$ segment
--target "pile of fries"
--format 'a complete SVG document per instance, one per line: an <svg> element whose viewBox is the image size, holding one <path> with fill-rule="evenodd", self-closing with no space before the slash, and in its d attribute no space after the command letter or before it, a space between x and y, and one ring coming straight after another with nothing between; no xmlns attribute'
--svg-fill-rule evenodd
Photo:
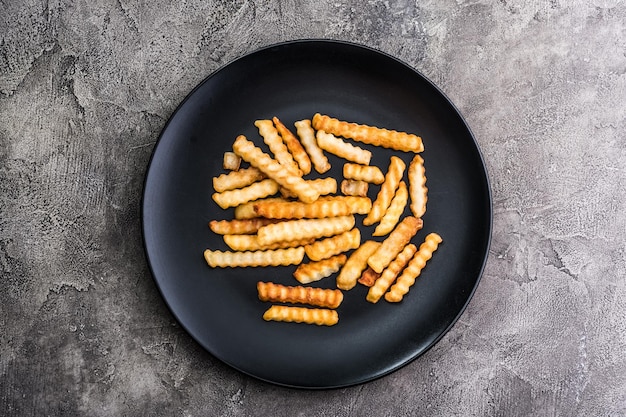
<svg viewBox="0 0 626 417"><path fill-rule="evenodd" d="M296 121L296 135L276 117L271 120L258 120L254 123L271 153L267 153L243 135L236 137L231 151L224 154L223 167L227 172L213 178L213 200L223 209L234 208L234 218L229 220L212 220L209 224L210 229L221 236L231 251L205 250L204 257L210 267L262 267L298 265L292 275L299 285L289 286L261 281L256 284L260 301L275 303L263 315L264 320L305 323L330 326L338 323L337 309L343 300L343 291L349 291L359 283L369 287L366 300L376 304L383 296L387 302L401 302L443 239L437 234L429 233L419 248L410 241L423 226L422 218L426 211L427 193L424 159L418 154L424 150L421 137L411 134L343 121L316 113L312 119ZM372 153L349 140L414 154L408 168L402 157L392 156L384 174L381 167L370 165ZM304 179L314 171L323 176L331 166L325 153L332 154L345 160L339 195L337 180L331 177ZM386 237L380 241L363 238L356 221L361 217L363 226L376 226L371 237ZM307 285L336 275L336 289L324 289ZM370 185L381 186L374 201L367 197ZM412 215L401 218L408 203ZM403 179L406 170L408 185Z"/></svg>

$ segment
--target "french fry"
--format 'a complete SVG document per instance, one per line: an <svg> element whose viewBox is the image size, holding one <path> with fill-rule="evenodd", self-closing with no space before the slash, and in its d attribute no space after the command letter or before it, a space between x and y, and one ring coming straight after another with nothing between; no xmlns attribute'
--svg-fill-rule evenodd
<svg viewBox="0 0 626 417"><path fill-rule="evenodd" d="M234 251L246 251L269 250L290 248L307 245L313 243L315 239L310 239L294 240L277 242L267 245L263 245L259 243L257 235L246 235L242 234L238 235L234 234L223 235L224 242Z"/></svg>
<svg viewBox="0 0 626 417"><path fill-rule="evenodd" d="M367 267L367 260L378 248L381 244L378 242L369 240L362 243L350 256L346 262L337 278L337 288L344 290L351 290L356 284L358 279L361 275L362 271Z"/></svg>
<svg viewBox="0 0 626 417"><path fill-rule="evenodd" d="M383 216L380 222L375 229L372 236L383 236L391 232L398 222L403 213L408 200L408 192L407 187L404 181L401 181L399 186L387 210Z"/></svg>
<svg viewBox="0 0 626 417"><path fill-rule="evenodd" d="M330 308L337 308L343 300L343 295L341 291L337 289L325 289L312 287L296 286L287 286L270 282L266 282L258 281L257 286L258 297L261 301L270 302L300 304L306 304L319 307Z"/></svg>
<svg viewBox="0 0 626 417"><path fill-rule="evenodd" d="M411 239L423 225L422 220L411 216L408 216L403 219L382 243L376 251L369 258L367 262L372 269L380 274L387 266L409 242ZM271 227L274 225L267 225L260 229Z"/></svg>
<svg viewBox="0 0 626 417"><path fill-rule="evenodd" d="M212 195L213 200L223 209L240 205L240 204L270 196L277 193L279 188L277 183L271 179L265 179L243 188L216 193Z"/></svg>
<svg viewBox="0 0 626 417"><path fill-rule="evenodd" d="M278 162L265 153L242 135L238 136L233 145L233 150L245 160L263 172L270 178L274 180L280 185L297 195L300 200L309 203L319 199L319 192L298 175L293 174L290 170L286 169Z"/></svg>
<svg viewBox="0 0 626 417"><path fill-rule="evenodd" d="M248 186L256 182L266 178L266 177L261 171L254 167L250 167L230 172L226 174L222 174L213 178L213 187L216 192L223 192Z"/></svg>
<svg viewBox="0 0 626 417"><path fill-rule="evenodd" d="M347 203L350 208L352 213L357 214L368 214L372 207L372 203L370 199L366 197L354 196L326 196L319 198L323 200L330 199L334 200L343 201Z"/></svg>
<svg viewBox="0 0 626 417"><path fill-rule="evenodd" d="M311 160L316 171L321 174L327 172L331 167L330 163L317 143L314 130L311 126L311 121L307 119L294 122L297 129L297 133L303 145Z"/></svg>
<svg viewBox="0 0 626 417"><path fill-rule="evenodd" d="M259 215L266 218L281 219L323 218L328 217L344 216L352 214L351 209L345 201L337 200L327 200L319 199L312 203L303 203L298 201L288 202L260 202L254 205L255 212Z"/></svg>
<svg viewBox="0 0 626 417"><path fill-rule="evenodd" d="M331 326L338 323L338 314L336 310L328 309L311 308L277 305L273 305L263 314L263 319L267 321L274 321L291 322Z"/></svg>
<svg viewBox="0 0 626 417"><path fill-rule="evenodd" d="M368 192L369 186L368 182L358 180L344 179L341 184L341 190L344 195L351 196L355 196L366 197Z"/></svg>
<svg viewBox="0 0 626 417"><path fill-rule="evenodd" d="M305 252L309 259L313 261L318 261L359 247L361 235L358 228L354 228L349 231L321 240L316 241L313 243L305 246Z"/></svg>
<svg viewBox="0 0 626 417"><path fill-rule="evenodd" d="M241 220L237 219L227 220L213 220L209 222L209 227L214 233L222 235L244 235L256 233L260 227L275 222L277 220L260 218L256 218L252 219L245 219Z"/></svg>
<svg viewBox="0 0 626 417"><path fill-rule="evenodd" d="M293 274L296 280L302 284L306 284L320 280L329 276L338 271L345 263L348 257L344 254L339 254L323 260L300 264Z"/></svg>
<svg viewBox="0 0 626 417"><path fill-rule="evenodd" d="M275 160L279 162L282 166L291 171L294 175L302 176L303 174L293 158L274 125L273 120L257 120L254 124L258 129L261 136L270 149L270 150L274 155Z"/></svg>
<svg viewBox="0 0 626 417"><path fill-rule="evenodd" d="M214 250L205 250L204 255L205 259L209 266L214 267L246 267L269 266L283 266L301 263L304 256L304 247L298 247L295 248L239 252L234 252Z"/></svg>
<svg viewBox="0 0 626 417"><path fill-rule="evenodd" d="M318 130L316 134L317 143L320 148L328 152L347 160L368 166L372 156L371 152L362 148L350 144L333 135L322 130Z"/></svg>
<svg viewBox="0 0 626 417"><path fill-rule="evenodd" d="M423 158L419 155L415 155L410 164L407 173L409 181L409 190L411 202L410 207L412 212L415 217L421 217L426 213L427 193L425 170Z"/></svg>
<svg viewBox="0 0 626 417"><path fill-rule="evenodd" d="M260 228L257 233L259 242L264 245L286 240L293 240L311 238L319 239L317 238L327 237L342 233L353 228L355 224L355 219L353 215L328 218L315 219L286 220L286 221L270 224Z"/></svg>
<svg viewBox="0 0 626 417"><path fill-rule="evenodd" d="M402 160L396 156L391 156L389 167L383 183L369 213L363 221L364 225L369 226L379 221L383 216L389 205L402 178L406 165Z"/></svg>
<svg viewBox="0 0 626 417"><path fill-rule="evenodd" d="M360 181L364 181L368 183L378 184L382 184L384 181L384 175L378 166L363 165L351 163L345 163L343 167L343 174L344 178L349 179Z"/></svg>
<svg viewBox="0 0 626 417"><path fill-rule="evenodd" d="M419 249L410 261L405 269L400 276L385 295L385 299L389 302L400 302L408 292L410 288L415 282L416 278L420 275L422 270L425 266L427 261L432 257L434 251L438 249L438 245L442 242L442 238L436 233L431 233L426 236L425 241L421 244Z"/></svg>
<svg viewBox="0 0 626 417"><path fill-rule="evenodd" d="M239 170L240 165L241 161L241 158L234 153L232 152L226 152L224 153L223 162L223 168L227 170L235 171Z"/></svg>
<svg viewBox="0 0 626 417"><path fill-rule="evenodd" d="M370 288L366 297L367 301L374 303L378 302L379 300L392 284L398 275L405 267L417 251L417 247L413 244L408 244L396 257L382 273L380 276Z"/></svg>
<svg viewBox="0 0 626 417"><path fill-rule="evenodd" d="M314 115L312 122L314 129L323 131L371 145L384 147L406 152L413 152L417 153L422 152L424 148L421 138L415 135L371 126L345 122L318 113Z"/></svg>
<svg viewBox="0 0 626 417"><path fill-rule="evenodd" d="M277 130L281 136L285 144L304 175L311 173L311 160L300 142L296 137L276 116L272 119Z"/></svg>
<svg viewBox="0 0 626 417"><path fill-rule="evenodd" d="M370 287L374 284L381 274L378 273L374 271L369 267L363 271L360 278L357 281L361 284L365 286Z"/></svg>
<svg viewBox="0 0 626 417"><path fill-rule="evenodd" d="M256 213L254 209L254 204L259 202L278 201L290 201L286 199L281 197L271 197L269 198L261 199L241 204L235 208L234 215L235 219L245 220L254 218L259 217Z"/></svg>
<svg viewBox="0 0 626 417"><path fill-rule="evenodd" d="M331 177L324 178L318 178L309 180L305 180L306 182L319 192L320 195L336 194L337 190L337 183L335 179ZM286 189L281 188L281 195L286 198L297 197L295 194Z"/></svg>

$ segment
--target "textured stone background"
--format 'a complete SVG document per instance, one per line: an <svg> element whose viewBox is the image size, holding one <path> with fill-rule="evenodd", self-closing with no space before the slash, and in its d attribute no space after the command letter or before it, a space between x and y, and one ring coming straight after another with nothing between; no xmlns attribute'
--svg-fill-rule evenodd
<svg viewBox="0 0 626 417"><path fill-rule="evenodd" d="M626 102L626 5L620 1L582 0L418 1L257 1L0 0L0 414L11 416L42 415L183 415L311 415L626 416ZM365 385L324 392L296 391L262 383L232 370L203 351L177 326L151 280L141 246L139 208L143 174L160 129L189 90L215 69L256 48L287 39L319 37L357 41L395 55L434 80L460 108L481 145L492 180L495 216L492 248L483 279L472 302L456 326L427 354L394 374Z"/></svg>

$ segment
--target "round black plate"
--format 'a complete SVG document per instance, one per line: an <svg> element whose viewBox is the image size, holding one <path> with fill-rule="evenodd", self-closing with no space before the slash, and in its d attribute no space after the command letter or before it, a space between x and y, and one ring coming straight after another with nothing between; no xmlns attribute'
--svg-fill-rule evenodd
<svg viewBox="0 0 626 417"><path fill-rule="evenodd" d="M217 358L251 376L282 385L309 388L333 388L361 383L391 372L419 356L439 340L463 312L479 281L489 247L491 231L491 199L487 175L477 143L459 113L437 87L404 63L375 50L343 42L313 40L290 42L265 48L237 60L215 72L190 93L166 125L152 155L145 182L142 215L145 250L155 281L171 311L193 338ZM413 240L418 246L429 232L438 232L444 241L402 303L390 304L383 300L374 305L365 300L367 288L359 285L344 295L344 301L338 310L340 322L332 327L263 321L262 314L270 306L257 299L256 282L262 280L294 285L293 267L210 269L202 258L205 248L227 250L220 236L213 234L206 224L212 219L233 219L233 210L221 210L212 200L212 177L222 173L222 157L240 133L266 149L253 121L277 116L295 132L294 121L312 117L317 112L350 121L414 133L423 138L429 200L423 228ZM413 155L364 145L375 153L372 162L386 171L390 155L397 154L408 163ZM341 159L331 158L333 169L328 173L341 181ZM334 276L311 285L334 289ZM369 236L374 228L362 228L364 238ZM370 195L375 198L379 186L371 186Z"/></svg>

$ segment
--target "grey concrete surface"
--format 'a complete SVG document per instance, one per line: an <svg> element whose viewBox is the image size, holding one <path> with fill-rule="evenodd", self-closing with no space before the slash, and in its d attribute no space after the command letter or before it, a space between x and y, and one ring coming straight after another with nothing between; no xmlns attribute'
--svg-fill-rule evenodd
<svg viewBox="0 0 626 417"><path fill-rule="evenodd" d="M376 1L218 0L153 1L105 0L83 1L0 0L0 414L8 416L167 416L241 416L264 415L307 416L626 416L626 3L613 0ZM397 56L436 82L461 110L481 145L492 182L494 209L493 243L483 279L470 305L455 327L427 354L389 376L361 386L321 392L291 390L263 383L234 371L202 350L174 321L152 282L142 249L139 208L143 174L160 129L189 90L215 69L260 46L297 38L330 38L359 42Z"/></svg>

